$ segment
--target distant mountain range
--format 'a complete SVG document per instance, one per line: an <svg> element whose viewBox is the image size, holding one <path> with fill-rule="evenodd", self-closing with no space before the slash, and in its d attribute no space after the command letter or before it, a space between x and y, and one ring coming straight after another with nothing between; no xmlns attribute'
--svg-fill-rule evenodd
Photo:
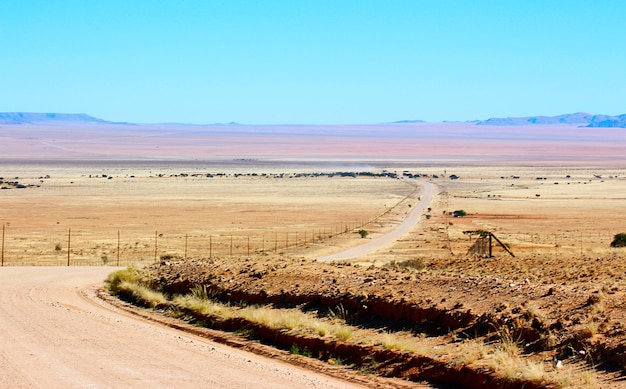
<svg viewBox="0 0 626 389"><path fill-rule="evenodd" d="M510 117L504 118L492 118L485 120L474 121L478 125L512 126L533 125L574 124L589 127L611 127L626 128L626 114L617 116L601 115L594 115L587 113L580 112L576 113L553 116ZM65 122L103 124L130 124L132 123L106 121L86 114L44 113L12 112L0 112L0 124L29 124L53 122ZM399 124L406 123L422 123L425 121L419 120L402 120L394 122Z"/></svg>
<svg viewBox="0 0 626 389"><path fill-rule="evenodd" d="M426 121L422 120L398 120L400 121L395 121L392 123L397 124L402 124L419 123L423 123Z"/></svg>
<svg viewBox="0 0 626 389"><path fill-rule="evenodd" d="M18 112L0 112L0 124L26 124L52 122L77 122L90 123L113 124L123 124L121 123L113 122L93 117L89 115L85 114L50 113L40 113Z"/></svg>
<svg viewBox="0 0 626 389"><path fill-rule="evenodd" d="M506 118L492 118L482 121L477 121L476 124L481 125L515 126L526 125L542 125L565 124L577 124L588 127L615 127L626 128L626 114L618 116L598 115L593 115L588 113L578 112L580 113L567 114L555 116L510 117Z"/></svg>

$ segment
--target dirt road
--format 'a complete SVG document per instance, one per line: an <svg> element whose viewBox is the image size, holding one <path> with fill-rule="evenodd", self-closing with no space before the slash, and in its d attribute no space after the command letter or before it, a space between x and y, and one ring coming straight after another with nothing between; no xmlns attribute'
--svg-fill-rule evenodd
<svg viewBox="0 0 626 389"><path fill-rule="evenodd" d="M317 258L318 260L323 261L344 260L364 256L379 250L391 244L403 236L410 232L413 227L418 223L426 208L428 207L437 188L435 184L427 182L422 182L422 188L420 192L421 201L413 209L406 219L401 222L395 229L381 236L369 240L363 244L332 254Z"/></svg>
<svg viewBox="0 0 626 389"><path fill-rule="evenodd" d="M102 280L115 268L107 267L2 267L0 273L0 388L115 388L122 387L145 388L171 387L252 388L287 388L300 387L337 388L356 387L349 383L295 367L291 365L212 342L205 339L138 318L111 306L96 297L96 288L102 285Z"/></svg>

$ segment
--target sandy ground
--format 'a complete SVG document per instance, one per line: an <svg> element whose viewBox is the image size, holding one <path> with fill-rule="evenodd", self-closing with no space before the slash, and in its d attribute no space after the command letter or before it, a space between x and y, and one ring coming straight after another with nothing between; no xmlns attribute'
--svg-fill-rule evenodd
<svg viewBox="0 0 626 389"><path fill-rule="evenodd" d="M224 346L199 337L137 318L112 307L95 297L95 288L100 287L103 279L113 269L105 267L10 267L0 270L2 289L0 296L0 327L3 333L0 345L0 361L3 367L0 377L0 387L13 388L54 388L65 387L116 388L123 387L146 388L170 387L253 388L291 388L296 387L341 388L358 386L250 353Z"/></svg>

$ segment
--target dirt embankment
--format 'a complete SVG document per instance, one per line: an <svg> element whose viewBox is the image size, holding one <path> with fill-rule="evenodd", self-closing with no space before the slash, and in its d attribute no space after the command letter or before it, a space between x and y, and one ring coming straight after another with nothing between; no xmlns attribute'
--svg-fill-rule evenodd
<svg viewBox="0 0 626 389"><path fill-rule="evenodd" d="M225 302L242 302L325 312L341 307L349 313L351 321L358 326L376 331L407 331L431 338L441 337L443 343L479 336L489 342L497 340L505 334L513 337L527 355L543 355L543 359L570 360L584 356L608 370L623 369L626 363L618 341L621 326L606 316L601 328L602 336L584 333L584 318L598 312L598 304L609 304L609 299L601 297L602 292L588 293L569 289L561 285L536 284L526 280L507 280L494 277L436 277L420 271L421 263L396 264L394 268L361 267L348 264L330 264L304 260L279 260L215 259L165 261L148 269L146 281L155 288L168 294L186 294L198 285L203 285L212 297ZM266 341L285 347L295 344L323 357L340 354L356 364L372 358L385 366L378 369L378 374L472 387L485 387L487 381L494 387L503 387L497 377L483 369L472 369L449 363L451 358L426 358L361 346L338 344L322 339L307 339L283 332L270 333L251 324L233 323L224 324L224 330L234 330L236 326L244 326ZM537 304L554 307L555 313L537 312ZM196 317L200 321L210 323L211 319ZM540 385L522 380L523 385ZM508 379L505 387L514 387Z"/></svg>

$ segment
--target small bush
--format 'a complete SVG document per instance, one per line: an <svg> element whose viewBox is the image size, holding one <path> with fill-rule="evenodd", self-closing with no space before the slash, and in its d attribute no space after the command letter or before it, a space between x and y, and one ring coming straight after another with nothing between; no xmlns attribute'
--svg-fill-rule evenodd
<svg viewBox="0 0 626 389"><path fill-rule="evenodd" d="M415 270L419 271L424 269L427 266L419 259L408 259L410 260L400 261L401 262L392 261L384 265L384 268L399 270Z"/></svg>
<svg viewBox="0 0 626 389"><path fill-rule="evenodd" d="M328 317L332 320L337 321L342 321L346 323L349 323L352 319L347 309L341 304L340 304L334 309L329 309Z"/></svg>
<svg viewBox="0 0 626 389"><path fill-rule="evenodd" d="M362 238L366 238L368 236L369 232L363 229L360 230L358 232L361 237Z"/></svg>
<svg viewBox="0 0 626 389"><path fill-rule="evenodd" d="M456 217L463 217L467 216L467 212L464 210L456 210L453 212L453 216Z"/></svg>
<svg viewBox="0 0 626 389"><path fill-rule="evenodd" d="M619 233L614 236L614 239L611 243L611 247L626 247L626 233Z"/></svg>

